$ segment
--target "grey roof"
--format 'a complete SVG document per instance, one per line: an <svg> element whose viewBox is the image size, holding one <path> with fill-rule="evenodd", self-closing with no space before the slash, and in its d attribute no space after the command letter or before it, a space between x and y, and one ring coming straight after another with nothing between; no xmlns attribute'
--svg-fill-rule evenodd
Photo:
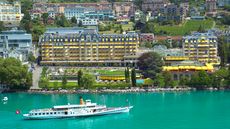
<svg viewBox="0 0 230 129"><path fill-rule="evenodd" d="M133 31L129 32L126 34L99 34L97 30L95 29L88 29L76 27L70 28L71 27L68 27L64 28L48 28L44 35L45 36L52 35L64 37L70 37L78 35L85 35L89 34L92 35L96 35L100 37L124 37L129 36L127 37L132 36L138 36L138 34L137 33Z"/></svg>
<svg viewBox="0 0 230 129"><path fill-rule="evenodd" d="M85 28L73 27L66 27L64 28L48 28L46 32L44 33L47 34L61 34L59 35L68 34L79 33L85 30L83 29Z"/></svg>
<svg viewBox="0 0 230 129"><path fill-rule="evenodd" d="M8 31L2 31L2 33L0 35L3 36L7 36L9 40L14 40L15 39L19 40L17 39L23 39L21 40L25 39L29 40L28 39L32 41L32 35L27 33L23 30L10 30Z"/></svg>
<svg viewBox="0 0 230 129"><path fill-rule="evenodd" d="M200 33L196 32L191 35L186 36L182 37L185 39L196 38L200 38L202 36L210 38L217 38L214 33L210 32L204 33Z"/></svg>

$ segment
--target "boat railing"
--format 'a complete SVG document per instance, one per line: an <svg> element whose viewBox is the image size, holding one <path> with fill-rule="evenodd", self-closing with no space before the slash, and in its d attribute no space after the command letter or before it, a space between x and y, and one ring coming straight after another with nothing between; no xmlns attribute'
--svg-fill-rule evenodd
<svg viewBox="0 0 230 129"><path fill-rule="evenodd" d="M48 109L36 109L30 111L32 112L43 112L54 111L50 108Z"/></svg>

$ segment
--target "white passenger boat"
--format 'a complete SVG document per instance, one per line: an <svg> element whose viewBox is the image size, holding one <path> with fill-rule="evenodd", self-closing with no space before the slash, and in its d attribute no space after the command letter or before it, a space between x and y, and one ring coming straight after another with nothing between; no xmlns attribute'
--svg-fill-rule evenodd
<svg viewBox="0 0 230 129"><path fill-rule="evenodd" d="M91 103L91 100L86 100L85 103L81 97L80 102L81 103L77 105L73 105L67 104L69 105L54 106L53 108L45 109L40 109L32 110L27 114L23 114L24 118L27 119L47 119L62 118L81 117L93 116L104 115L112 114L125 113L129 112L130 109L134 107L132 106L122 107L108 108L104 105L98 105L95 103Z"/></svg>

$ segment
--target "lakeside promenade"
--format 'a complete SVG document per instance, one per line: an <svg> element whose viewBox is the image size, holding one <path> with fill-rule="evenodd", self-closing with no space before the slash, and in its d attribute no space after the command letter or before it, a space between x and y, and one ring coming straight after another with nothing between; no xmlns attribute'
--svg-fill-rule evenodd
<svg viewBox="0 0 230 129"><path fill-rule="evenodd" d="M121 89L108 89L92 90L85 89L79 90L62 90L64 89L57 90L53 90L37 89L31 89L27 91L30 93L41 93L48 94L63 93L72 94L76 93L80 94L85 93L134 93L141 92L139 93L144 92L163 92L176 91L180 92L181 91L193 91L197 89L188 87L184 88L143 88L131 87L133 88ZM218 90L216 89L209 89L212 90Z"/></svg>

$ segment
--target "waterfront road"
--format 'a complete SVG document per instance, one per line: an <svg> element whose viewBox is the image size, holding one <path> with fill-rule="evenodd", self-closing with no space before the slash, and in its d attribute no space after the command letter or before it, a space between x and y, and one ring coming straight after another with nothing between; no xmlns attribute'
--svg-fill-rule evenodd
<svg viewBox="0 0 230 129"><path fill-rule="evenodd" d="M43 68L37 65L35 65L35 69L33 71L33 84L31 88L29 89L40 89L38 83L41 75L42 69Z"/></svg>

